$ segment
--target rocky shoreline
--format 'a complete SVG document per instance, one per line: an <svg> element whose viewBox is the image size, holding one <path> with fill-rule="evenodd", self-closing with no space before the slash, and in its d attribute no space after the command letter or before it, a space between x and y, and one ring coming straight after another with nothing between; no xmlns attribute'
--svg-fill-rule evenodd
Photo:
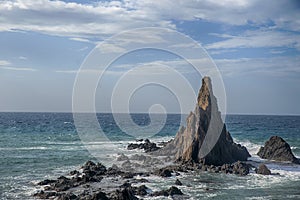
<svg viewBox="0 0 300 200"><path fill-rule="evenodd" d="M41 189L33 196L40 199L75 200L94 200L101 199L124 200L134 200L144 198L149 198L159 196L169 196L175 199L187 199L189 194L184 194L178 187L184 184L178 179L182 173L201 172L215 173L234 174L238 176L245 176L250 173L255 173L265 175L272 175L272 172L262 163L251 163L247 161L251 156L245 147L234 142L230 134L222 120L212 88L210 77L204 77L202 81L202 85L199 92L196 106L194 112L191 112L187 119L186 127L181 127L173 140L157 144L152 142L148 139L141 139L133 143L128 144L127 151L139 151L139 153L129 156L121 153L116 159L117 165L115 164L108 168L102 164L89 161L77 170L71 171L68 175L60 177L54 180L45 180L38 183ZM277 136L273 136L265 144L258 153L261 158L278 161L286 161L299 164L299 160L293 155L289 145L281 138ZM176 179L168 189L154 191L147 186L149 176L158 176L164 179L171 177ZM205 138L209 138L208 142Z"/></svg>
<svg viewBox="0 0 300 200"><path fill-rule="evenodd" d="M160 168L153 168L153 170L148 172L137 172L129 171L116 165L107 168L107 167L100 163L95 163L91 161L87 161L80 169L69 172L66 176L61 176L54 180L45 179L36 185L43 188L32 196L36 198L43 199L48 199L67 200L72 199L77 200L95 200L100 199L125 200L129 199L135 200L147 197L168 196L177 199L184 199L188 198L188 194L184 194L178 187L183 185L183 184L178 177L183 173L190 173L194 172L199 173L215 173L234 174L238 176L245 176L250 173L255 173L265 175L270 175L272 174L265 164L261 163L259 166L255 166L247 162L238 161L231 164L224 164L220 166L211 165L207 165L204 163L197 163L192 161L186 162L178 161L171 165ZM149 188L147 186L149 176L156 176L164 178L176 178L173 185L167 189L158 191L153 191ZM144 140L139 143L132 143L128 145L129 149L135 144L136 148L144 149L145 158L147 158L148 150L143 148L145 143L149 143L153 144L145 146L160 146L154 143L153 143L148 140ZM119 155L120 160L127 162L122 159L130 160L130 158L124 155Z"/></svg>

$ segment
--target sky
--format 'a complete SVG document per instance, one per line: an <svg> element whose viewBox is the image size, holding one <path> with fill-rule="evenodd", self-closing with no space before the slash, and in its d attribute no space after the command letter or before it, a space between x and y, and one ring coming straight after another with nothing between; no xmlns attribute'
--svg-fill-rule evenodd
<svg viewBox="0 0 300 200"><path fill-rule="evenodd" d="M227 114L253 114L300 115L300 109L300 22L300 0L280 0L276 1L268 0L225 0L221 1L205 0L162 0L158 1L150 0L96 1L71 0L65 1L35 0L20 0L12 1L0 0L0 111L7 112L13 111L22 112L71 112L73 88L78 70L91 51L102 42L124 31L148 27L165 28L182 33L199 43L207 52L220 71L225 86L226 96ZM173 80L169 73L160 72L166 66L174 67L188 79L196 94L199 89L202 77L195 74L190 66L183 64L184 60L172 54L158 50L145 49L140 51L128 53L113 63L96 89L95 102L96 112L111 112L111 92L126 70L139 66L138 77L159 76L166 80ZM180 112L178 100L170 90L153 85L145 85L133 94L128 104L132 112L147 112L152 105L162 104L167 112ZM165 38L148 32L145 36L147 42L163 42ZM196 100L192 98L184 112L192 110ZM107 46L106 50L115 51L120 51L121 47ZM137 78L133 77L125 82L123 86L129 85ZM124 100L117 98L117 104ZM175 79L172 84L178 84Z"/></svg>

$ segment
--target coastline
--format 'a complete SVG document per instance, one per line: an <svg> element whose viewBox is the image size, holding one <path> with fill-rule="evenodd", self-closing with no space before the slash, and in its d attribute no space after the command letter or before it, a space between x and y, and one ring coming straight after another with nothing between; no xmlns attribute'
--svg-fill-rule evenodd
<svg viewBox="0 0 300 200"><path fill-rule="evenodd" d="M64 124L64 122L71 122L69 115L44 114L38 115L32 119L31 114L25 114L28 122L24 119L24 115L17 117L13 116L7 121L17 121L18 118L22 119L23 123L15 123L15 125L7 124L7 127L15 126L15 129L2 129L2 142L7 141L1 146L3 168L2 173L2 194L1 198L16 199L35 199L30 196L37 192L34 184L46 178L50 179L54 179L71 171L79 168L88 160L99 161L91 157L76 135L72 130L72 124ZM268 168L275 173L280 173L280 176L263 176L251 174L241 179L238 176L209 173L205 172L191 175L182 174L178 177L185 186L179 187L183 193L189 193L194 199L197 195L205 200L208 196L218 198L224 196L229 198L234 195L243 198L258 198L263 196L266 198L281 198L285 197L287 193L296 195L295 185L299 185L300 173L299 168L288 165L279 165L272 163L267 163ZM274 118L269 121L262 120L253 116L247 117L233 116L229 116L227 126L235 141L247 147L252 157L256 151L270 135L275 134L280 135L290 143L293 151L299 158L299 147L298 138L300 127L297 126L298 117L293 117L294 121L290 122L290 118L278 117ZM149 187L155 190L165 189L171 186L175 181L172 177L164 181L158 177L150 177ZM178 117L168 121L166 125L168 131L177 129ZM167 141L175 135L165 133L165 136L155 137L151 138L151 141L158 142L162 140ZM100 161L107 166L111 166L110 161L114 159L117 153L109 157L103 157ZM133 141L123 140L117 141L119 149L126 149L127 144ZM43 132L38 128L41 123L46 125ZM11 147L11 139L20 141ZM208 192L203 189L206 187L215 189ZM278 126L279 122L286 125L282 127ZM22 127L31 127L31 132L25 131L30 129ZM8 122L0 121L4 125ZM28 140L34 136L35 140ZM56 127L60 128L56 131L49 131L57 129ZM292 196L286 198L295 199ZM186 186L190 183L192 187ZM253 148L253 153L251 150L251 145ZM206 179L208 183L203 183ZM198 195L196 191L201 191ZM45 115L45 119L41 116Z"/></svg>

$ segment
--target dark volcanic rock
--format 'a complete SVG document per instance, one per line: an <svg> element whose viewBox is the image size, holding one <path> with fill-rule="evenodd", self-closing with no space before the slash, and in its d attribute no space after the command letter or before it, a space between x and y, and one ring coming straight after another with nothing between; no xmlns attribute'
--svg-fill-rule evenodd
<svg viewBox="0 0 300 200"><path fill-rule="evenodd" d="M170 177L173 175L171 173L173 172L169 169L167 168L163 168L161 169L160 169L154 172L154 174L155 174L162 177Z"/></svg>
<svg viewBox="0 0 300 200"><path fill-rule="evenodd" d="M61 193L57 199L58 200L79 200L79 199L75 194L71 193L63 193L62 195Z"/></svg>
<svg viewBox="0 0 300 200"><path fill-rule="evenodd" d="M142 149L146 152L151 152L156 151L161 148L157 146L156 143L151 143L149 139L145 139L143 143L130 143L127 147L128 150L138 149Z"/></svg>
<svg viewBox="0 0 300 200"><path fill-rule="evenodd" d="M88 198L90 200L109 200L109 199L104 192L97 192L95 193Z"/></svg>
<svg viewBox="0 0 300 200"><path fill-rule="evenodd" d="M272 136L267 142L266 140L265 146L260 148L259 152L256 154L260 157L264 159L279 161L288 161L296 164L300 164L300 162L293 154L289 145L285 140L278 136Z"/></svg>
<svg viewBox="0 0 300 200"><path fill-rule="evenodd" d="M238 161L239 162L234 163L233 166L232 172L235 174L241 175L244 176L248 174L249 174L250 168L248 164Z"/></svg>
<svg viewBox="0 0 300 200"><path fill-rule="evenodd" d="M49 199L51 197L55 197L57 193L55 192L49 192L41 191L39 192L34 194L33 196L41 199Z"/></svg>
<svg viewBox="0 0 300 200"><path fill-rule="evenodd" d="M143 196L147 195L147 189L148 189L145 185L141 185L141 186L134 188L134 194L136 195Z"/></svg>
<svg viewBox="0 0 300 200"><path fill-rule="evenodd" d="M182 127L176 135L174 140L167 144L167 145L157 152L157 154L166 155L175 155L175 159L178 161L192 161L197 163L202 162L208 165L216 165L220 166L227 163L233 163L239 160L245 162L250 155L245 147L235 143L234 142L230 134L226 129L226 127L222 120L220 112L218 110L217 100L213 94L210 77L204 77L202 80L202 86L198 95L198 102L194 112L191 112L187 118L187 127Z"/></svg>
<svg viewBox="0 0 300 200"><path fill-rule="evenodd" d="M83 171L86 175L87 174L91 176L98 175L104 175L106 171L106 167L100 163L95 164L94 162L90 161L89 161L84 165L82 167Z"/></svg>
<svg viewBox="0 0 300 200"><path fill-rule="evenodd" d="M267 175L271 175L271 171L269 170L265 164L260 164L257 170L256 171L257 174Z"/></svg>
<svg viewBox="0 0 300 200"><path fill-rule="evenodd" d="M117 190L113 193L111 195L109 199L116 200L138 200L138 199L134 194L134 192L132 188L131 187L127 187L121 190Z"/></svg>
<svg viewBox="0 0 300 200"><path fill-rule="evenodd" d="M180 180L178 179L176 179L175 184L176 185L182 186L182 184Z"/></svg>
<svg viewBox="0 0 300 200"><path fill-rule="evenodd" d="M168 196L179 195L183 195L183 192L182 194L181 190L174 186L170 187L169 189L155 192L151 195L154 196Z"/></svg>
<svg viewBox="0 0 300 200"><path fill-rule="evenodd" d="M38 183L38 185L48 185L56 182L56 180L51 180L48 179L44 180Z"/></svg>

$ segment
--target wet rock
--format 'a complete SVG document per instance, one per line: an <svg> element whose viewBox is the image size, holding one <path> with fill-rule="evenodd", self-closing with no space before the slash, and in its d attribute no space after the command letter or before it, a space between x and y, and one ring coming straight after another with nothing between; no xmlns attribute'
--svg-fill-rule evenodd
<svg viewBox="0 0 300 200"><path fill-rule="evenodd" d="M131 187L127 187L125 188L120 190L118 189L114 192L111 194L110 195L109 199L116 200L138 200L138 199L135 195L133 189Z"/></svg>
<svg viewBox="0 0 300 200"><path fill-rule="evenodd" d="M75 170L72 171L68 174L72 176L74 175L78 175L79 173L79 171Z"/></svg>
<svg viewBox="0 0 300 200"><path fill-rule="evenodd" d="M182 184L180 180L178 179L176 179L175 184L175 185L182 186Z"/></svg>
<svg viewBox="0 0 300 200"><path fill-rule="evenodd" d="M122 155L121 153L117 159L117 161L126 161L130 159L122 153Z"/></svg>
<svg viewBox="0 0 300 200"><path fill-rule="evenodd" d="M97 192L93 194L89 200L109 200L109 199L104 192Z"/></svg>
<svg viewBox="0 0 300 200"><path fill-rule="evenodd" d="M38 185L49 185L56 182L56 180L51 180L48 179L44 180L38 183Z"/></svg>
<svg viewBox="0 0 300 200"><path fill-rule="evenodd" d="M147 195L147 191L148 189L145 185L141 185L141 186L134 188L134 194L136 195L143 196Z"/></svg>
<svg viewBox="0 0 300 200"><path fill-rule="evenodd" d="M39 192L34 194L33 196L38 198L41 199L48 199L52 197L55 197L57 193L55 192L49 192L41 191Z"/></svg>
<svg viewBox="0 0 300 200"><path fill-rule="evenodd" d="M169 189L165 190L158 191L153 193L152 196L168 196L179 195L183 195L183 192L182 194L181 190L174 186L170 187Z"/></svg>
<svg viewBox="0 0 300 200"><path fill-rule="evenodd" d="M130 172L126 172L122 174L122 176L124 179L128 179L132 178L137 174Z"/></svg>
<svg viewBox="0 0 300 200"><path fill-rule="evenodd" d="M271 175L271 171L269 170L265 164L260 164L257 170L256 171L257 174L267 175Z"/></svg>
<svg viewBox="0 0 300 200"><path fill-rule="evenodd" d="M295 157L292 152L289 144L282 138L278 136L273 136L267 141L266 141L264 146L260 148L259 152L256 154L260 157L264 159L279 161L288 161L296 164L300 164L300 160Z"/></svg>
<svg viewBox="0 0 300 200"><path fill-rule="evenodd" d="M248 164L247 166L247 164L240 161L239 161L235 163L234 162L232 170L234 174L245 176L245 175L249 174L250 168Z"/></svg>
<svg viewBox="0 0 300 200"><path fill-rule="evenodd" d="M89 161L84 165L82 166L83 172L84 173L89 175L90 176L94 176L94 175L98 176L100 175L104 175L106 171L106 167L100 163L95 164L94 162L90 161Z"/></svg>
<svg viewBox="0 0 300 200"><path fill-rule="evenodd" d="M143 161L145 161L147 157L145 155L139 154L135 154L129 158L132 160Z"/></svg>
<svg viewBox="0 0 300 200"><path fill-rule="evenodd" d="M57 181L55 183L53 187L56 191L65 191L71 188L72 186L73 188L73 185L70 179L67 178L63 176L59 177Z"/></svg>
<svg viewBox="0 0 300 200"><path fill-rule="evenodd" d="M167 168L163 168L161 169L160 169L154 172L154 174L155 174L162 177L170 177L173 175L171 173L173 172Z"/></svg>
<svg viewBox="0 0 300 200"><path fill-rule="evenodd" d="M72 193L63 193L59 195L57 199L58 200L79 200L79 197L76 195Z"/></svg>
<svg viewBox="0 0 300 200"><path fill-rule="evenodd" d="M156 151L161 148L157 146L156 143L151 143L149 139L145 139L143 143L130 143L127 147L128 150L138 149L142 149L146 152L151 152Z"/></svg>
<svg viewBox="0 0 300 200"><path fill-rule="evenodd" d="M113 176L120 175L123 173L117 165L113 164L112 166L107 169L106 174L107 175L113 175L111 176L115 175Z"/></svg>

